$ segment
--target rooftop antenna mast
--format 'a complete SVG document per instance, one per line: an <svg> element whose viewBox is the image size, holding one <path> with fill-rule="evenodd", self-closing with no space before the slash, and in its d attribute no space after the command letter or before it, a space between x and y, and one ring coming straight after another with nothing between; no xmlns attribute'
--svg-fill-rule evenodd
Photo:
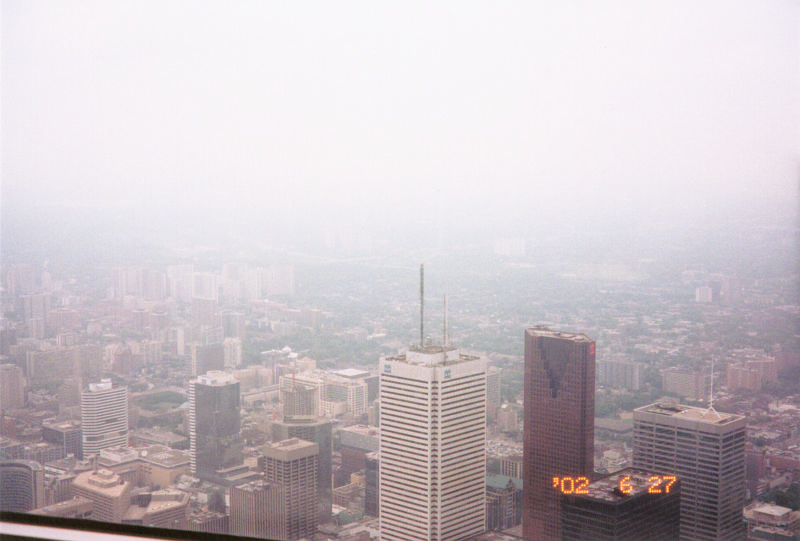
<svg viewBox="0 0 800 541"><path fill-rule="evenodd" d="M421 264L420 267L420 348L424 348L424 264Z"/></svg>
<svg viewBox="0 0 800 541"><path fill-rule="evenodd" d="M705 413L709 413L712 412L718 416L719 416L718 411L717 413L713 406L714 397L713 393L714 371L714 356L712 356L711 361L710 387L709 406Z"/></svg>
<svg viewBox="0 0 800 541"><path fill-rule="evenodd" d="M448 322L447 317L447 296L448 295L444 294L443 302L444 320L443 342L443 346L446 347L448 346L448 337L447 326Z"/></svg>

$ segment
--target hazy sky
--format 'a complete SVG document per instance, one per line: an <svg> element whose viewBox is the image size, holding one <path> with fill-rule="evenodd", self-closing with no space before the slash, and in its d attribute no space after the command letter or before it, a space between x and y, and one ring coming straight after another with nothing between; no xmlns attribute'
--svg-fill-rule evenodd
<svg viewBox="0 0 800 541"><path fill-rule="evenodd" d="M394 214L412 212L416 205L507 208L556 209L569 207L570 200L631 203L699 197L743 198L758 192L796 198L800 168L800 3L796 0L735 0L476 2L265 2L4 0L2 4L2 73L3 199L6 206L39 199L54 201L136 201L217 204L225 208L269 207L276 202L307 202L312 209L338 205L351 213L368 204Z"/></svg>

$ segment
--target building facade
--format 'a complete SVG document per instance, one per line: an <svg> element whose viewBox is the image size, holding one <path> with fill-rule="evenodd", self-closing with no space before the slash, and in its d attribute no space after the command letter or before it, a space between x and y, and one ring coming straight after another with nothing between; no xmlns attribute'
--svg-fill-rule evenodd
<svg viewBox="0 0 800 541"><path fill-rule="evenodd" d="M281 485L260 479L230 488L230 510L229 527L231 535L245 536L266 539L287 539L288 533L281 518L284 514L285 501Z"/></svg>
<svg viewBox="0 0 800 541"><path fill-rule="evenodd" d="M81 393L81 413L82 447L83 456L88 458L99 453L101 449L127 445L129 432L128 407L128 389L124 387L113 387L111 380L104 379L99 383L89 384L88 390Z"/></svg>
<svg viewBox="0 0 800 541"><path fill-rule="evenodd" d="M189 418L190 450L192 476L213 481L217 477L216 471L242 462L242 451L243 447L240 436L240 384L232 375L219 371L211 371L191 381L189 396L190 403Z"/></svg>
<svg viewBox="0 0 800 541"><path fill-rule="evenodd" d="M705 409L682 405L651 404L634 410L633 466L660 474L677 475L681 480L680 540L685 541L731 541L744 539L742 512L745 494L745 418L738 415L719 413L710 408Z"/></svg>
<svg viewBox="0 0 800 541"><path fill-rule="evenodd" d="M324 522L330 519L332 502L332 456L333 452L332 425L330 420L311 415L309 416L285 416L282 421L273 422L271 426L273 442L296 438L317 444L319 449L317 478L318 484L318 521Z"/></svg>
<svg viewBox="0 0 800 541"><path fill-rule="evenodd" d="M543 541L559 541L561 522L560 518L561 494L553 488L553 478L563 476L591 478L593 471L594 435L595 342L586 335L553 331L542 327L525 330L523 484L523 537Z"/></svg>
<svg viewBox="0 0 800 541"><path fill-rule="evenodd" d="M278 484L283 492L283 512L279 518L281 522L281 539L292 540L311 537L317 530L318 490L318 468L319 448L318 444L294 438L269 444L264 447L265 463L265 478L267 482Z"/></svg>
<svg viewBox="0 0 800 541"><path fill-rule="evenodd" d="M380 400L380 440L379 503L381 538L385 541L439 541L463 539L481 533L485 528L486 418L486 361L478 357L462 354L454 347L427 346L409 349L406 353L381 359Z"/></svg>
<svg viewBox="0 0 800 541"><path fill-rule="evenodd" d="M27 512L45 505L44 473L42 466L37 461L23 460L1 460L0 466L0 511Z"/></svg>

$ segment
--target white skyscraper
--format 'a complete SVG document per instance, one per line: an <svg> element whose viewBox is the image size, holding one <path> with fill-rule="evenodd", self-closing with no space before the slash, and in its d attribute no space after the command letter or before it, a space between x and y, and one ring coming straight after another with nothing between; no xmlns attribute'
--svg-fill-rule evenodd
<svg viewBox="0 0 800 541"><path fill-rule="evenodd" d="M128 389L124 387L113 388L111 380L104 379L99 383L89 384L89 390L81 393L81 423L83 434L83 453L86 458L98 453L101 449L128 444L129 423L128 418Z"/></svg>
<svg viewBox="0 0 800 541"><path fill-rule="evenodd" d="M381 360L380 401L380 525L382 541L435 541L460 540L483 532L485 527L486 361L478 357L466 355L451 347L429 346L410 349L405 353Z"/></svg>

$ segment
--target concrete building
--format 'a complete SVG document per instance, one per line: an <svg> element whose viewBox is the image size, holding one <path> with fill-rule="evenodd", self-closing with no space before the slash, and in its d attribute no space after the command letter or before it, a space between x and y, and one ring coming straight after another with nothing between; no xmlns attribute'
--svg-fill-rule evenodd
<svg viewBox="0 0 800 541"><path fill-rule="evenodd" d="M332 460L333 449L332 424L330 420L310 415L306 416L285 416L282 421L273 422L271 426L273 443L294 438L317 444L319 449L317 478L318 484L318 519L320 523L328 521L331 517L332 495L332 475L333 471Z"/></svg>
<svg viewBox="0 0 800 541"><path fill-rule="evenodd" d="M230 488L230 517L229 528L232 535L246 536L257 538L283 540L288 539L288 533L285 528L286 524L281 518L285 515L286 502L281 485L260 479Z"/></svg>
<svg viewBox="0 0 800 541"><path fill-rule="evenodd" d="M107 469L100 469L96 471L89 471L79 474L72 483L72 496L85 498L93 502L92 520L120 523L130 504L131 494L131 483L125 481L117 474Z"/></svg>
<svg viewBox="0 0 800 541"><path fill-rule="evenodd" d="M132 499L132 504L126 511L121 522L127 524L133 524L152 527L178 529L184 529L188 528L189 493L173 488L167 488L148 493L141 493Z"/></svg>
<svg viewBox="0 0 800 541"><path fill-rule="evenodd" d="M88 457L98 454L101 449L123 445L127 445L129 432L128 409L128 389L124 387L113 387L111 380L105 379L98 383L89 384L89 389L81 394L81 415L83 456Z"/></svg>
<svg viewBox="0 0 800 541"><path fill-rule="evenodd" d="M748 536L754 539L771 539L765 534L770 533L775 534L774 538L796 539L800 534L800 510L794 512L789 508L762 502L757 502L745 508L744 513Z"/></svg>
<svg viewBox="0 0 800 541"><path fill-rule="evenodd" d="M27 460L1 460L0 465L0 511L25 512L44 506L45 501L44 478L44 470L39 462Z"/></svg>
<svg viewBox="0 0 800 541"><path fill-rule="evenodd" d="M463 539L481 533L485 528L486 416L486 361L478 357L462 354L455 347L425 346L410 349L399 355L382 359L380 363L380 499L379 503L381 538L385 541L442 541Z"/></svg>
<svg viewBox="0 0 800 541"><path fill-rule="evenodd" d="M23 407L25 402L25 380L22 369L18 366L13 364L0 364L0 410L5 411Z"/></svg>
<svg viewBox="0 0 800 541"><path fill-rule="evenodd" d="M706 400L710 391L710 376L705 373L683 368L670 368L661 371L662 381L662 391L674 393L688 400Z"/></svg>
<svg viewBox="0 0 800 541"><path fill-rule="evenodd" d="M644 364L642 363L627 361L617 361L605 360L603 361L597 361L597 383L611 387L622 388L630 390L639 390L643 383L644 373Z"/></svg>
<svg viewBox="0 0 800 541"><path fill-rule="evenodd" d="M658 475L677 475L681 480L680 540L688 541L722 541L743 539L744 534L742 518L745 484L745 417L683 405L652 404L634 410L633 464L635 468L651 471Z"/></svg>
<svg viewBox="0 0 800 541"><path fill-rule="evenodd" d="M756 392L760 391L763 383L773 383L777 381L777 362L773 359L762 359L758 360L748 360L738 363L732 363L727 366L726 373L726 384L729 389L744 389Z"/></svg>
<svg viewBox="0 0 800 541"><path fill-rule="evenodd" d="M553 476L561 476L566 472L575 477L592 477L594 462L595 342L586 335L553 331L542 326L525 330L525 354L523 462L523 537L545 541L559 541L561 525L561 494L553 490Z"/></svg>
<svg viewBox="0 0 800 541"><path fill-rule="evenodd" d="M94 505L92 501L82 497L76 497L32 510L31 514L68 518L91 519Z"/></svg>
<svg viewBox="0 0 800 541"><path fill-rule="evenodd" d="M64 456L71 455L79 459L83 459L83 446L82 429L80 421L74 420L68 420L64 421L45 421L42 425L42 434L43 440L49 443L64 447Z"/></svg>
<svg viewBox="0 0 800 541"><path fill-rule="evenodd" d="M315 443L294 438L266 445L263 450L265 458L265 478L267 482L280 485L282 490L283 513L280 517L281 525L281 539L295 540L312 536L317 530L318 490L318 468L319 446Z"/></svg>
<svg viewBox="0 0 800 541"><path fill-rule="evenodd" d="M190 382L189 399L190 403L189 418L190 451L192 475L205 480L214 480L218 478L216 471L242 463L243 458L242 453L243 446L240 436L240 384L232 375L219 371L211 371L198 377Z"/></svg>
<svg viewBox="0 0 800 541"><path fill-rule="evenodd" d="M680 495L680 480L672 476L660 476L643 470L626 469L582 487L571 478L559 481L559 490L563 493L562 508L562 541L631 541L635 540L662 541L679 541Z"/></svg>

